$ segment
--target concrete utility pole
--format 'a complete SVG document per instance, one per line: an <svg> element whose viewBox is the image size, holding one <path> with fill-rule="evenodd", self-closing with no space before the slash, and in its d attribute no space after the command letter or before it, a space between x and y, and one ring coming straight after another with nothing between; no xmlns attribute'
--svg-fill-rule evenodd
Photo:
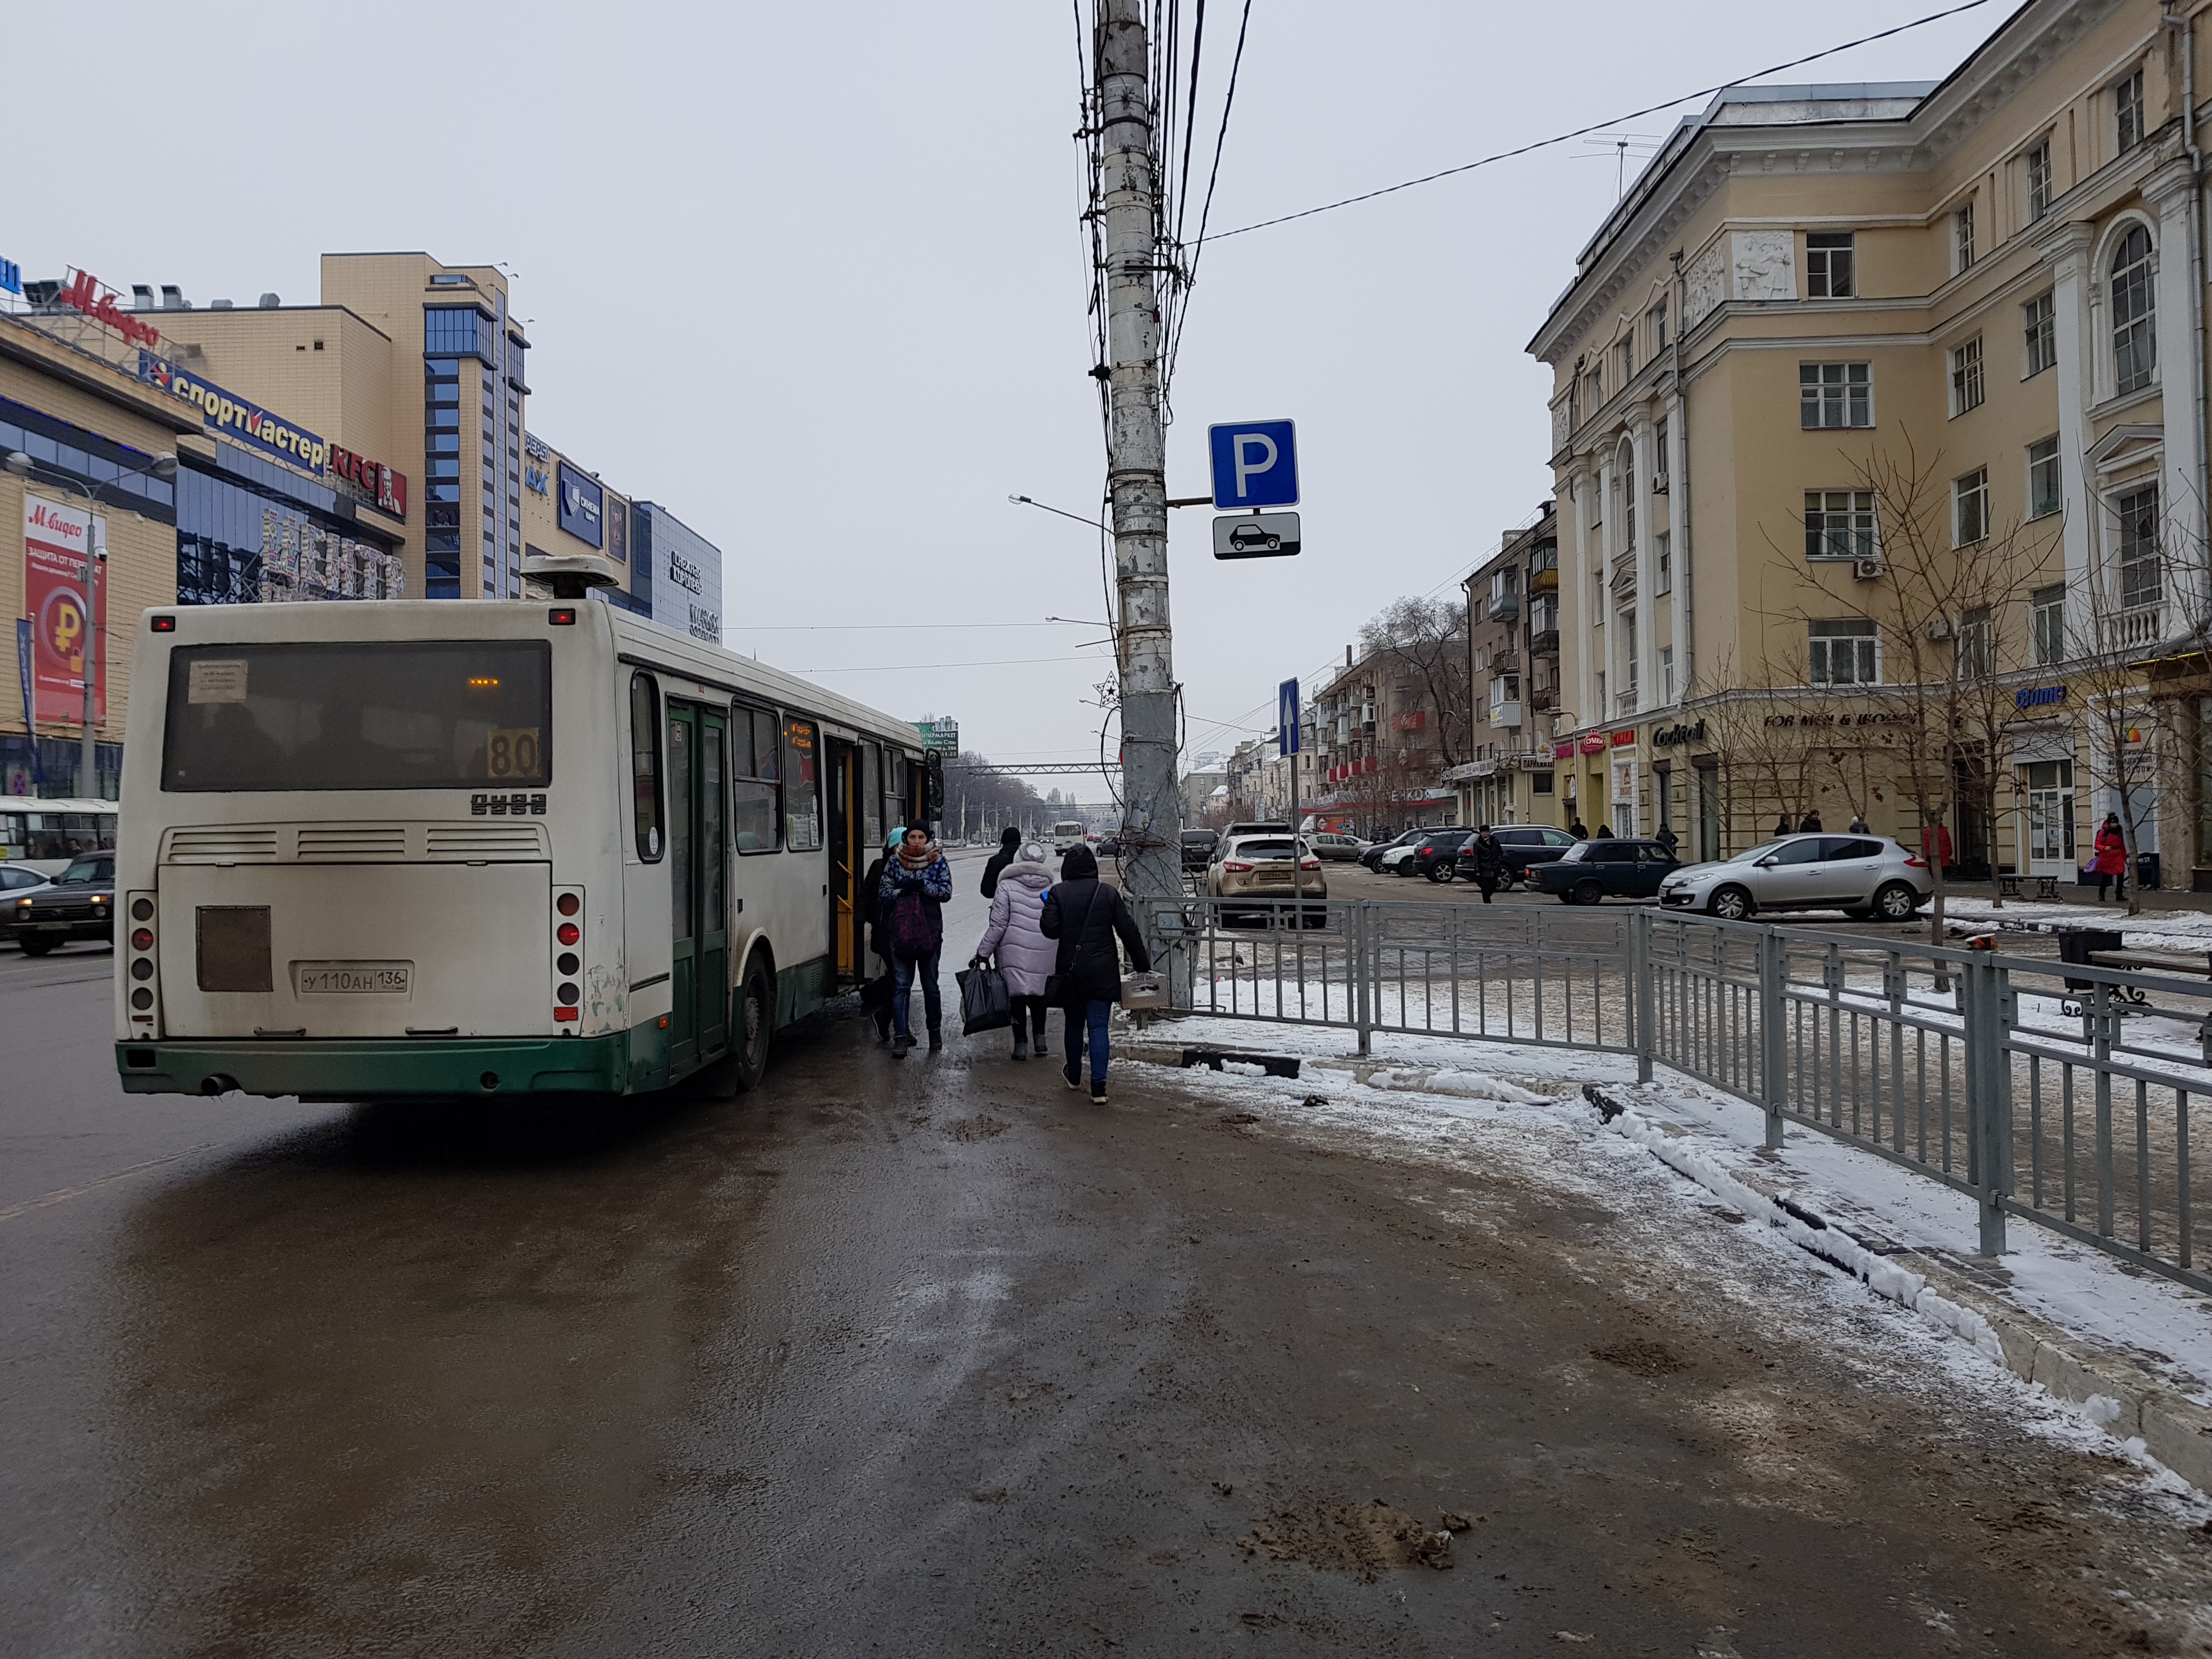
<svg viewBox="0 0 2212 1659"><path fill-rule="evenodd" d="M1142 0L1105 0L1097 46L1109 359L1109 482L1117 576L1119 697L1123 781L1121 885L1133 898L1173 898L1180 896L1181 797L1175 776L1178 750L1169 598L1164 441L1159 376L1160 312L1155 273L1158 260L1147 34Z"/></svg>

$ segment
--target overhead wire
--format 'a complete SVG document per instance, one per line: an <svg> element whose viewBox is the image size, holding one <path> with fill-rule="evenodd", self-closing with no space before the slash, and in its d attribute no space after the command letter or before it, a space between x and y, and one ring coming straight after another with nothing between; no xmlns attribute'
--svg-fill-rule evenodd
<svg viewBox="0 0 2212 1659"><path fill-rule="evenodd" d="M1188 266L1182 270L1179 280L1180 299L1171 319L1161 375L1161 392L1164 405L1170 404L1170 392L1198 266L1206 238L1206 234L1237 85L1251 9L1251 0L1245 0L1207 183L1195 240L1191 244ZM1179 242L1175 252L1179 259L1182 250Z"/></svg>
<svg viewBox="0 0 2212 1659"><path fill-rule="evenodd" d="M1206 237L1202 228L1200 241L1224 240L1316 216L1437 181L1563 143L1741 86L1747 82L1890 38L1980 8L1992 0L1963 0L1963 3L1875 33L1623 114L1427 174L1310 208L1247 224Z"/></svg>

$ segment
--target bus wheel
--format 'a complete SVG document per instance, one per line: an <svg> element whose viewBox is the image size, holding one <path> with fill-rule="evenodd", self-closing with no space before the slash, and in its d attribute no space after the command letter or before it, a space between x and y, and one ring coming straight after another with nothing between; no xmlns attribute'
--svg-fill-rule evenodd
<svg viewBox="0 0 2212 1659"><path fill-rule="evenodd" d="M775 990L773 978L757 953L750 962L733 1008L732 1054L736 1091L748 1092L758 1085L766 1072L775 1011Z"/></svg>

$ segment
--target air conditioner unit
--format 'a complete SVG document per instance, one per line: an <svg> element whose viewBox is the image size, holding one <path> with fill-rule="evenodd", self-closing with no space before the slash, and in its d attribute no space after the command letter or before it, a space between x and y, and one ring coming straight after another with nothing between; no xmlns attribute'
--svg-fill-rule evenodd
<svg viewBox="0 0 2212 1659"><path fill-rule="evenodd" d="M1869 580L1878 579L1881 575L1883 568L1881 561L1878 558L1862 558L1852 561L1852 574L1856 580Z"/></svg>
<svg viewBox="0 0 2212 1659"><path fill-rule="evenodd" d="M1651 489L1654 495L1667 495L1669 491L1669 482L1668 475L1662 471L1653 476Z"/></svg>
<svg viewBox="0 0 2212 1659"><path fill-rule="evenodd" d="M1941 641L1950 638L1954 630L1948 618L1938 617L1927 623L1926 636L1932 641Z"/></svg>

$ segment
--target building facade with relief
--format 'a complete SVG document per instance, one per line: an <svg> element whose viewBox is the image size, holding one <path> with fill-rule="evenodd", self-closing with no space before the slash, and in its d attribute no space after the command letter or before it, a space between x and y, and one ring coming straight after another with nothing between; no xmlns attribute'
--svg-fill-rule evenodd
<svg viewBox="0 0 2212 1659"><path fill-rule="evenodd" d="M2202 738L2207 612L2203 156L2185 111L2208 92L2207 9L2141 0L2031 0L1941 83L1735 88L1679 127L1595 234L1529 349L1554 371L1551 416L1559 518L1560 724L1553 748L1561 810L1629 834L1672 824L1689 854L1720 856L1814 812L1831 829L1861 813L1876 831L1917 838L1921 804L1940 801L1959 864L2068 876L2086 855L2095 820L2129 791L2145 850L2164 849L2167 868L2212 866ZM2009 711L1947 757L1950 778L1898 775L1903 686L1971 681Z"/></svg>

